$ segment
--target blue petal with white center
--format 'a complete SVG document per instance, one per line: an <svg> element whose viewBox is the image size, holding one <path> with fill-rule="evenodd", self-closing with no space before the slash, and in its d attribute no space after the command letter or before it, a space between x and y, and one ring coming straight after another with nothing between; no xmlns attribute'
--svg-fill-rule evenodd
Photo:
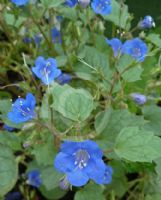
<svg viewBox="0 0 161 200"><path fill-rule="evenodd" d="M65 174L67 179L71 185L78 187L84 185L91 179L97 183L102 185L102 179L105 173L106 167L106 166L102 159L103 155L103 152L95 142L90 140L85 140L87 141L79 142L69 141L65 141L61 146L60 152L57 155L54 162L54 165L57 170Z"/></svg>
<svg viewBox="0 0 161 200"><path fill-rule="evenodd" d="M35 67L32 67L32 70L37 77L46 85L48 85L54 81L59 75L60 77L61 71L61 70L57 68L57 63L55 59L53 58L49 58L45 60L44 58L40 56L40 57L37 58L35 62Z"/></svg>
<svg viewBox="0 0 161 200"><path fill-rule="evenodd" d="M112 48L114 53L114 57L116 57L120 54L121 54L122 47L122 43L118 38L114 38L110 40L106 39L106 41Z"/></svg>
<svg viewBox="0 0 161 200"><path fill-rule="evenodd" d="M111 13L112 8L111 4L111 0L93 0L91 4L92 8L96 14L107 15Z"/></svg>
<svg viewBox="0 0 161 200"><path fill-rule="evenodd" d="M137 38L134 38L134 39L126 41L123 46L122 48L122 52L126 54L130 55L135 59L140 62L144 61L145 58L147 54L148 50L146 43L144 43L141 39Z"/></svg>
<svg viewBox="0 0 161 200"><path fill-rule="evenodd" d="M10 1L18 6L21 6L25 5L30 1L28 0L12 0Z"/></svg>
<svg viewBox="0 0 161 200"><path fill-rule="evenodd" d="M20 98L19 98L12 104L12 108L10 112L9 112L7 116L8 116L9 120L17 124L20 123L28 121L34 118L35 118L36 115L34 110L35 110L36 101L34 96L30 93L29 92L26 96L26 99Z"/></svg>
<svg viewBox="0 0 161 200"><path fill-rule="evenodd" d="M37 187L37 188L40 187L41 183L42 185L41 175L39 171L40 170L33 170L29 172L28 175L27 183L32 186Z"/></svg>

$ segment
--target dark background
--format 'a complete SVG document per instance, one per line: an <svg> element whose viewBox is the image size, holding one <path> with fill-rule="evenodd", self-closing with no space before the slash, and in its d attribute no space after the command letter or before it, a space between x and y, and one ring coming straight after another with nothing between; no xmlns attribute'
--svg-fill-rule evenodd
<svg viewBox="0 0 161 200"><path fill-rule="evenodd" d="M131 13L133 13L135 18L134 21L136 23L142 18L146 15L151 15L153 17L157 27L160 26L161 26L161 0L126 0L125 2L129 7L130 14Z"/></svg>

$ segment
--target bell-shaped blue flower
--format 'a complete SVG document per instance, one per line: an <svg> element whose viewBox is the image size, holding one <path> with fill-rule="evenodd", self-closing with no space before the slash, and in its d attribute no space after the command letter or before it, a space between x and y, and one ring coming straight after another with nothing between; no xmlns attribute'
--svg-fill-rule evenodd
<svg viewBox="0 0 161 200"><path fill-rule="evenodd" d="M95 13L103 15L107 15L111 13L112 8L111 4L111 0L93 0L91 4L92 8L93 9Z"/></svg>
<svg viewBox="0 0 161 200"><path fill-rule="evenodd" d="M57 82L61 85L62 85L66 84L70 82L72 78L70 74L63 73L57 78Z"/></svg>
<svg viewBox="0 0 161 200"><path fill-rule="evenodd" d="M41 175L39 171L40 170L33 170L29 172L27 176L28 176L27 183L32 186L37 187L37 188L42 184Z"/></svg>
<svg viewBox="0 0 161 200"><path fill-rule="evenodd" d="M53 44L54 43L60 43L61 44L62 43L62 39L60 31L55 27L51 29L51 35Z"/></svg>
<svg viewBox="0 0 161 200"><path fill-rule="evenodd" d="M103 153L96 143L90 140L88 140L81 142L65 141L61 146L60 153L57 154L54 164L56 169L61 172L65 174L67 179L71 185L78 187L84 185L91 179L97 183L99 184L102 183L101 181L104 176L106 168L106 166L102 159Z"/></svg>
<svg viewBox="0 0 161 200"><path fill-rule="evenodd" d="M118 38L114 38L110 40L106 39L106 41L112 48L114 53L114 57L116 57L121 53L122 47L122 43Z"/></svg>
<svg viewBox="0 0 161 200"><path fill-rule="evenodd" d="M25 5L30 1L28 0L12 0L10 1L18 6L21 6Z"/></svg>
<svg viewBox="0 0 161 200"><path fill-rule="evenodd" d="M7 116L8 116L9 120L16 124L28 121L34 118L35 118L36 115L34 109L35 109L36 101L34 96L30 93L29 92L26 96L26 99L20 98L19 98L12 104L12 108L10 112L9 112Z"/></svg>
<svg viewBox="0 0 161 200"><path fill-rule="evenodd" d="M136 104L140 105L144 105L146 103L147 99L147 97L145 95L137 93L133 93L130 95L135 102Z"/></svg>
<svg viewBox="0 0 161 200"><path fill-rule="evenodd" d="M70 7L74 7L78 2L78 0L66 0L65 2L65 6L66 5Z"/></svg>
<svg viewBox="0 0 161 200"><path fill-rule="evenodd" d="M153 27L155 27L155 23L152 17L150 16L145 16L143 20L139 23L139 28L144 29L149 29Z"/></svg>
<svg viewBox="0 0 161 200"><path fill-rule="evenodd" d="M55 59L53 58L49 58L45 60L44 58L40 56L40 57L37 58L35 62L35 67L32 67L32 70L37 77L41 79L41 80L44 84L48 85L52 82L53 82L55 78L56 78L61 75L61 70L57 68L57 63Z"/></svg>
<svg viewBox="0 0 161 200"><path fill-rule="evenodd" d="M134 39L126 41L123 46L122 48L122 52L126 54L130 55L135 59L140 62L144 61L145 58L147 54L148 49L146 43L144 43L141 39L137 38L134 38Z"/></svg>

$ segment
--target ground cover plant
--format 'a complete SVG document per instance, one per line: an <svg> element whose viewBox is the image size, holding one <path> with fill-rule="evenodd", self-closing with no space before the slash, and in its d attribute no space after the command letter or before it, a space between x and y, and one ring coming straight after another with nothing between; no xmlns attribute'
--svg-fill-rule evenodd
<svg viewBox="0 0 161 200"><path fill-rule="evenodd" d="M0 7L0 151L0 199L13 200L60 200L157 200L161 200L161 89L161 42L160 33L151 14L144 16L133 26L135 17L129 10L124 0L6 0L0 0Z"/></svg>

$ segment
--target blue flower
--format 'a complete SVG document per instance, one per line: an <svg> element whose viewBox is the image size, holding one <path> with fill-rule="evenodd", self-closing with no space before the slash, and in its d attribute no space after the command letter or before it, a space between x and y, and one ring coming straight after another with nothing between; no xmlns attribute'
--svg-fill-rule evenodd
<svg viewBox="0 0 161 200"><path fill-rule="evenodd" d="M146 43L144 43L141 39L137 38L134 38L134 39L126 41L123 46L122 48L122 52L126 54L130 55L135 59L140 62L144 61L145 58L147 54L148 49Z"/></svg>
<svg viewBox="0 0 161 200"><path fill-rule="evenodd" d="M53 44L54 43L60 43L61 45L62 41L61 34L59 30L55 27L51 29L51 35Z"/></svg>
<svg viewBox="0 0 161 200"><path fill-rule="evenodd" d="M20 98L19 98L12 104L12 108L10 112L9 111L8 116L9 120L17 124L20 123L28 121L34 118L35 118L36 115L34 111L36 102L35 97L30 93L29 92L26 96L26 99Z"/></svg>
<svg viewBox="0 0 161 200"><path fill-rule="evenodd" d="M57 82L61 85L62 85L66 84L70 82L72 78L70 74L63 73L57 78Z"/></svg>
<svg viewBox="0 0 161 200"><path fill-rule="evenodd" d="M34 41L37 46L39 46L41 42L42 38L42 35L40 34L38 34L34 36Z"/></svg>
<svg viewBox="0 0 161 200"><path fill-rule="evenodd" d="M122 47L122 43L118 38L114 38L110 40L106 39L106 41L112 48L114 53L114 57L116 57L121 53Z"/></svg>
<svg viewBox="0 0 161 200"><path fill-rule="evenodd" d="M144 95L137 93L133 93L129 96L131 96L135 102L136 103L139 105L144 105L146 103L147 99L148 98Z"/></svg>
<svg viewBox="0 0 161 200"><path fill-rule="evenodd" d="M56 20L60 23L63 19L63 17L61 16L56 16Z"/></svg>
<svg viewBox="0 0 161 200"><path fill-rule="evenodd" d="M78 0L66 0L65 3L66 5L70 7L74 7L78 2Z"/></svg>
<svg viewBox="0 0 161 200"><path fill-rule="evenodd" d="M152 17L150 16L145 16L143 20L139 23L139 28L143 29L147 29L145 28L149 29L153 27L155 27L155 23Z"/></svg>
<svg viewBox="0 0 161 200"><path fill-rule="evenodd" d="M7 130L7 131L11 132L16 128L11 127L6 124L4 124L3 127L3 129Z"/></svg>
<svg viewBox="0 0 161 200"><path fill-rule="evenodd" d="M5 200L21 200L22 199L22 195L18 192L11 192L7 194L5 198Z"/></svg>
<svg viewBox="0 0 161 200"><path fill-rule="evenodd" d="M24 43L28 44L32 42L32 38L28 37L24 37L23 40Z"/></svg>
<svg viewBox="0 0 161 200"><path fill-rule="evenodd" d="M61 147L60 153L57 154L54 164L56 169L61 172L65 174L67 179L71 185L79 187L84 185L91 179L97 183L100 184L101 181L104 176L106 168L106 166L102 159L103 153L96 143L90 140L88 140L81 142L65 141L61 146Z"/></svg>
<svg viewBox="0 0 161 200"><path fill-rule="evenodd" d="M84 8L85 8L90 4L90 0L78 0L79 4Z"/></svg>
<svg viewBox="0 0 161 200"><path fill-rule="evenodd" d="M30 1L28 0L11 0L12 2L13 3L17 5L17 6L21 6L25 5Z"/></svg>
<svg viewBox="0 0 161 200"><path fill-rule="evenodd" d="M37 58L35 62L35 67L32 67L32 70L37 77L41 79L41 80L44 84L48 85L56 78L61 74L61 70L57 68L57 63L55 59L51 58L46 59L46 60L42 57L41 56Z"/></svg>
<svg viewBox="0 0 161 200"><path fill-rule="evenodd" d="M92 4L91 5L95 13L99 14L106 15L110 14L112 9L111 2L111 0L93 0Z"/></svg>
<svg viewBox="0 0 161 200"><path fill-rule="evenodd" d="M42 183L41 176L40 172L37 170L33 170L29 172L28 175L27 183L30 185L38 188Z"/></svg>

